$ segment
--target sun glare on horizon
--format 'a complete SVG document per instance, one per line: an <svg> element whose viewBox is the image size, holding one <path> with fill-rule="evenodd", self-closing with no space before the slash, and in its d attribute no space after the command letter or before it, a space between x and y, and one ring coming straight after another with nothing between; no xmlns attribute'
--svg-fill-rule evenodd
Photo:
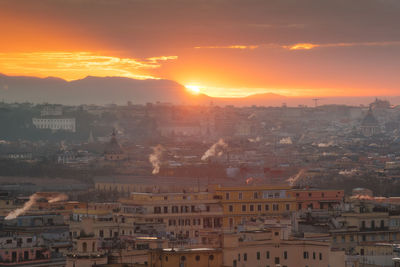
<svg viewBox="0 0 400 267"><path fill-rule="evenodd" d="M200 86L196 85L185 85L185 87L190 93L195 94L199 94L200 92Z"/></svg>

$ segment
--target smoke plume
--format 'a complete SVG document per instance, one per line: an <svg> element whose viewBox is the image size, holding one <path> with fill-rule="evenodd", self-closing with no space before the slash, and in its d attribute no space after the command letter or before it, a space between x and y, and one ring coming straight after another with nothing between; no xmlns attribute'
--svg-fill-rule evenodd
<svg viewBox="0 0 400 267"><path fill-rule="evenodd" d="M153 174L158 174L160 170L161 164L161 158L162 154L165 150L163 146L159 145L152 147L153 151L153 153L149 155L149 160L153 167L152 175Z"/></svg>
<svg viewBox="0 0 400 267"><path fill-rule="evenodd" d="M289 137L285 138L282 138L279 142L279 144L285 144L289 145L292 144L292 139Z"/></svg>
<svg viewBox="0 0 400 267"><path fill-rule="evenodd" d="M296 175L292 176L288 179L285 181L288 181L290 186L296 185L302 178L302 177L305 172L304 168L303 170L302 168Z"/></svg>
<svg viewBox="0 0 400 267"><path fill-rule="evenodd" d="M47 199L49 203L54 203L56 202L68 200L68 196L65 194L60 194L54 197L50 197L52 198Z"/></svg>
<svg viewBox="0 0 400 267"><path fill-rule="evenodd" d="M216 156L216 155L220 156L223 154L223 150L227 148L228 145L225 143L223 139L219 139L219 141L211 146L204 154L201 158L201 160L205 161L206 160L210 157L212 156Z"/></svg>
<svg viewBox="0 0 400 267"><path fill-rule="evenodd" d="M36 203L38 199L42 198L43 197L36 193L32 195L31 195L29 199L30 200L26 202L23 207L10 212L5 218L5 220L10 220L14 219L23 214L30 209ZM66 200L68 199L68 196L64 194L57 194L56 196L52 196L46 197L47 201L50 203Z"/></svg>

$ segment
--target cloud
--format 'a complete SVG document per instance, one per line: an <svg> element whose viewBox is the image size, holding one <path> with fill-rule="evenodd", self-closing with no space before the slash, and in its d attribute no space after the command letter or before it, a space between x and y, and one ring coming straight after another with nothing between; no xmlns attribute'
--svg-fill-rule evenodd
<svg viewBox="0 0 400 267"><path fill-rule="evenodd" d="M340 47L349 47L364 46L369 47L390 46L398 46L400 45L400 41L385 41L381 42L363 42L333 43L324 44L306 43L299 43L292 45L285 45L281 47L290 50L308 50L316 48Z"/></svg>
<svg viewBox="0 0 400 267"><path fill-rule="evenodd" d="M238 49L243 50L247 49L252 50L260 47L258 46L260 45L230 45L228 46L197 46L193 48L198 49Z"/></svg>
<svg viewBox="0 0 400 267"><path fill-rule="evenodd" d="M128 58L113 56L106 56L99 53L89 52L33 52L29 53L0 53L1 60L0 65L2 72L11 74L16 73L25 75L50 76L54 76L63 78L67 80L71 80L81 78L89 75L96 76L118 76L139 79L159 79L149 73L149 70L160 68L163 62L177 59L177 56L161 56L142 59Z"/></svg>

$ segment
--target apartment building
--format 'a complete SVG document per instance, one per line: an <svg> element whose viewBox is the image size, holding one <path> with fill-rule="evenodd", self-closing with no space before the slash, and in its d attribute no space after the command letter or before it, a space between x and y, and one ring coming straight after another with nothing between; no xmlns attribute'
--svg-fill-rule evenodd
<svg viewBox="0 0 400 267"><path fill-rule="evenodd" d="M261 185L259 186L222 187L216 188L215 194L216 198L220 200L223 212L223 228L233 230L239 225L243 224L247 221L255 220L258 216L281 216L296 211L296 197L290 194L291 187L287 186L265 186Z"/></svg>

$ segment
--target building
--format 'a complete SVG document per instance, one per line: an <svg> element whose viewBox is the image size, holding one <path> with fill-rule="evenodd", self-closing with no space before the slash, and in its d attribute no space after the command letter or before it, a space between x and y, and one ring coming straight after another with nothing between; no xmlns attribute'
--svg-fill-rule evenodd
<svg viewBox="0 0 400 267"><path fill-rule="evenodd" d="M292 212L296 211L296 197L290 194L291 186L259 186L222 187L216 188L215 194L217 199L219 199L222 206L224 216L223 221L223 228L234 230L238 225L242 225L247 221L255 220L258 216L277 216L286 215Z"/></svg>
<svg viewBox="0 0 400 267"><path fill-rule="evenodd" d="M341 215L335 219L337 222L336 227L330 230L332 237L332 247L339 249L343 249L350 254L356 253L355 248L359 246L371 245L373 243L390 243L399 242L400 238L400 216L398 212L392 211L385 207L376 205L370 201L365 201L357 199L353 199L351 205L353 206L351 210L341 213Z"/></svg>
<svg viewBox="0 0 400 267"><path fill-rule="evenodd" d="M103 252L98 249L98 241L96 237L90 236L82 236L74 240L74 247L72 253L67 254L66 261L66 267L90 267L94 266L108 263L107 255Z"/></svg>
<svg viewBox="0 0 400 267"><path fill-rule="evenodd" d="M329 240L329 236L324 235L299 238L295 238L288 233L289 228L276 226L265 230L253 231L246 231L239 234L230 234L224 235L223 246L223 266L236 267L245 267L262 266L273 267L277 266L288 267L344 267L345 259L344 251L336 251L331 249Z"/></svg>
<svg viewBox="0 0 400 267"><path fill-rule="evenodd" d="M148 261L149 267L184 267L197 266L218 267L222 267L222 253L221 249L209 248L192 248L188 249L184 248L169 248L167 249L161 249L153 250L149 251L148 257Z"/></svg>
<svg viewBox="0 0 400 267"><path fill-rule="evenodd" d="M43 117L39 117L41 118L32 118L32 122L34 126L38 129L49 129L53 131L63 131L76 132L76 119L74 118L60 117L47 117L49 118Z"/></svg>
<svg viewBox="0 0 400 267"><path fill-rule="evenodd" d="M43 107L41 111L41 117L52 116L62 116L63 114L63 107L60 105L47 105Z"/></svg>
<svg viewBox="0 0 400 267"><path fill-rule="evenodd" d="M34 235L11 235L13 236L0 237L0 266L49 266L58 267L65 266L65 259L59 255L57 258L55 254L52 256L47 244L43 239Z"/></svg>
<svg viewBox="0 0 400 267"><path fill-rule="evenodd" d="M135 217L135 233L142 232L146 234L156 234L159 236L166 236L173 239L190 240L191 243L201 243L209 244L215 241L211 232L220 232L222 228L222 210L218 199L213 199L211 194L204 192L197 193L132 193L129 198L121 199L121 213L125 216ZM151 229L147 228L151 225Z"/></svg>
<svg viewBox="0 0 400 267"><path fill-rule="evenodd" d="M118 142L116 138L116 134L115 129L112 133L110 141L106 144L104 152L104 159L107 161L119 161L124 160L128 157L127 156L122 148Z"/></svg>
<svg viewBox="0 0 400 267"><path fill-rule="evenodd" d="M365 136L370 137L380 133L380 128L379 124L377 120L373 114L371 107L370 107L366 115L362 121L360 129L362 134Z"/></svg>
<svg viewBox="0 0 400 267"><path fill-rule="evenodd" d="M312 189L307 188L303 189L291 189L290 194L296 198L296 210L300 211L301 210L315 209L326 210L338 209L342 204L344 200L344 190L330 190Z"/></svg>

